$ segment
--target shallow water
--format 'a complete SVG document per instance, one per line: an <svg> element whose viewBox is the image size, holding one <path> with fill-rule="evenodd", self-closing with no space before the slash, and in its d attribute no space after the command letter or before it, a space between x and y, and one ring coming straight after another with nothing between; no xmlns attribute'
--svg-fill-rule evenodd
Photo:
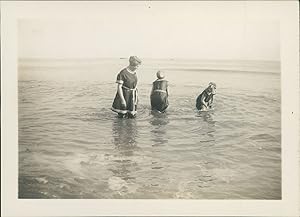
<svg viewBox="0 0 300 217"><path fill-rule="evenodd" d="M281 199L281 173L280 71L278 63L260 62L226 62L186 60L145 60L138 73L139 103L137 119L119 119L110 109L116 90L115 80L117 73L125 65L127 60L108 60L79 61L55 60L28 60L20 61L19 70L19 198L128 198L139 199L150 198L163 199L167 198L182 199ZM165 114L151 113L149 97L151 89L151 83L155 78L155 73L158 68L164 70L170 83L170 106ZM199 112L195 110L195 99L211 80L217 83L217 94L215 100L215 109L208 112Z"/></svg>

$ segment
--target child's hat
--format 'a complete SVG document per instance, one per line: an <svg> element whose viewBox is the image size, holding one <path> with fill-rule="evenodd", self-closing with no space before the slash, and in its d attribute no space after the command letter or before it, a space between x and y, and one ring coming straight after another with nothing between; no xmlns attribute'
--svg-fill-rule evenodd
<svg viewBox="0 0 300 217"><path fill-rule="evenodd" d="M165 77L164 73L162 71L158 71L156 74L157 78L162 79Z"/></svg>
<svg viewBox="0 0 300 217"><path fill-rule="evenodd" d="M216 83L212 82L211 83L210 81L209 86L214 86L215 89L216 87Z"/></svg>

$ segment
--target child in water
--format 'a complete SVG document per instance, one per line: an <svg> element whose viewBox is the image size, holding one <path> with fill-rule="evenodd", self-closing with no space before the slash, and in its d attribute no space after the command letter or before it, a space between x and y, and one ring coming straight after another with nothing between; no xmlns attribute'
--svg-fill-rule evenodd
<svg viewBox="0 0 300 217"><path fill-rule="evenodd" d="M196 104L196 108L199 110L204 111L212 108L213 99L215 94L216 94L216 84L214 82L210 82L208 87L197 97Z"/></svg>
<svg viewBox="0 0 300 217"><path fill-rule="evenodd" d="M157 78L153 83L152 89L150 97L151 102L151 106L152 110L155 110L160 112L164 112L167 108L169 104L168 99L168 81L166 80L164 80L164 74L162 71L158 71L156 74Z"/></svg>

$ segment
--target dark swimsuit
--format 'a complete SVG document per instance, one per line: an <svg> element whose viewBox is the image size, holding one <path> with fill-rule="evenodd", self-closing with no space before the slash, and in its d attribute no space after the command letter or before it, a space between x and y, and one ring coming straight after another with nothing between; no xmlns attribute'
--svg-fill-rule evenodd
<svg viewBox="0 0 300 217"><path fill-rule="evenodd" d="M166 110L169 104L168 99L168 94L167 89L168 85L168 81L160 79L157 79L157 80L153 82L153 87L150 98L152 110L156 110L162 112Z"/></svg>
<svg viewBox="0 0 300 217"><path fill-rule="evenodd" d="M112 105L112 111L116 112L120 114L125 114L130 113L128 114L134 115L136 114L137 104L137 91L136 87L137 83L137 78L136 73L132 73L130 72L125 68L117 75L117 79L116 83L123 84L122 89L124 98L126 102L126 107L122 106L121 99L118 92L117 92Z"/></svg>
<svg viewBox="0 0 300 217"><path fill-rule="evenodd" d="M197 97L196 102L196 108L199 110L204 109L202 108L206 108L205 107L202 102L203 99L203 97L205 102L210 102L208 101L213 100L213 98L214 94L210 93L212 94L208 94L208 90L207 88ZM211 105L208 106L211 107Z"/></svg>

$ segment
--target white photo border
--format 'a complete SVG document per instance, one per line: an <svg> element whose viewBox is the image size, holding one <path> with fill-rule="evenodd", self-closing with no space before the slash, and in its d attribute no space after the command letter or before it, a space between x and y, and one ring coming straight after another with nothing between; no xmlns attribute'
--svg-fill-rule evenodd
<svg viewBox="0 0 300 217"><path fill-rule="evenodd" d="M91 9L104 2L47 2L26 2L7 2L1 2L1 78L1 169L1 202L2 208L1 212L3 216L213 216L234 216L299 216L299 11L299 5L297 1L247 2L248 6L252 4L261 7L269 7L270 11L274 10L272 17L280 21L281 55L281 89L282 99L281 103L282 120L281 124L282 128L282 200L276 200L146 200L133 200L55 199L18 199L18 117L17 84L18 80L17 65L18 58L17 29L17 20L26 19L79 18L90 9L89 16L96 16L96 10ZM209 3L216 4L219 8L223 4L235 4L235 2L219 1ZM147 0L137 4L148 4ZM126 4L126 2L111 2L121 4ZM172 2L160 2L167 4L172 4ZM205 2L195 2L200 4Z"/></svg>

